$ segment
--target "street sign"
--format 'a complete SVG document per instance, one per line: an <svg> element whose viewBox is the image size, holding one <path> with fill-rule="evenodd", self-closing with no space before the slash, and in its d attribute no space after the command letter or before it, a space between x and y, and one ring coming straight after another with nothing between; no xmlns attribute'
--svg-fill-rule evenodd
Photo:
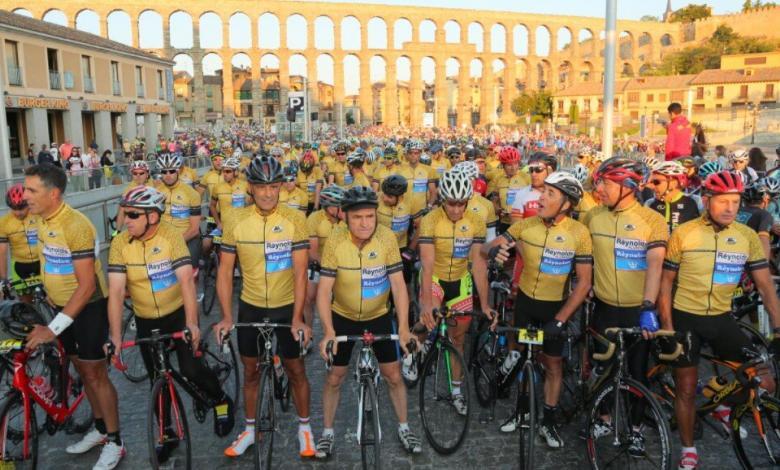
<svg viewBox="0 0 780 470"><path fill-rule="evenodd" d="M296 113L304 111L304 100L305 102L304 92L288 92L288 108L293 109Z"/></svg>

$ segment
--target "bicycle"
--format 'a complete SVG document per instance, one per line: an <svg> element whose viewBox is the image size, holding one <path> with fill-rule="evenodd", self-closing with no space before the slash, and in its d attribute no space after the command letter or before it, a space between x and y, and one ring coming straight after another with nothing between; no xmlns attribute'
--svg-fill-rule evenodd
<svg viewBox="0 0 780 470"><path fill-rule="evenodd" d="M254 463L255 468L267 469L271 468L274 434L277 429L277 424L274 403L274 399L278 399L284 412L288 410L290 398L289 381L283 368L278 373L274 364L275 357L276 335L275 328L290 330L291 324L272 323L265 319L261 322L239 323L233 324L233 329L242 328L251 328L257 330L257 343L260 354L258 366L260 371L260 378L256 403L255 418ZM302 356L305 349L303 330L298 330L299 350ZM223 341L228 337L224 336ZM263 344L261 349L261 340Z"/></svg>
<svg viewBox="0 0 780 470"><path fill-rule="evenodd" d="M204 258L204 263L200 270L199 278L202 296L201 301L201 310L206 317L211 314L216 298L216 281L219 263L219 249L221 245L222 235L221 231L217 228L213 218L209 217L207 220L207 231L212 237L213 247Z"/></svg>
<svg viewBox="0 0 780 470"><path fill-rule="evenodd" d="M139 350L135 349L120 350L118 353L121 361L125 366L121 371L124 376L132 382L139 383L147 379L148 375ZM126 298L124 302L125 313L122 324L122 335L121 339L123 343L131 341L136 338L136 319L132 307Z"/></svg>
<svg viewBox="0 0 780 470"><path fill-rule="evenodd" d="M356 437L361 449L361 459L363 468L381 469L381 428L378 404L378 392L380 372L372 346L376 341L399 341L400 337L396 334L375 335L365 330L363 335L346 335L338 336L326 345L327 362L326 366L329 371L333 363L333 343L340 343L358 341L362 343L355 369L355 378L359 385L358 398L358 419ZM413 348L413 342L408 346Z"/></svg>

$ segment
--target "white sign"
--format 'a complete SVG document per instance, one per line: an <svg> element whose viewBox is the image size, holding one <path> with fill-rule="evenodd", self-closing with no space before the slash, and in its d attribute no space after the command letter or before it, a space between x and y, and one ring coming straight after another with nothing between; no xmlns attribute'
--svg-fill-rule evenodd
<svg viewBox="0 0 780 470"><path fill-rule="evenodd" d="M294 109L296 113L304 110L304 103L305 99L304 92L288 92L288 108Z"/></svg>
<svg viewBox="0 0 780 470"><path fill-rule="evenodd" d="M434 114L432 113L423 113L423 119L422 123L423 127L430 128L432 128L434 124Z"/></svg>

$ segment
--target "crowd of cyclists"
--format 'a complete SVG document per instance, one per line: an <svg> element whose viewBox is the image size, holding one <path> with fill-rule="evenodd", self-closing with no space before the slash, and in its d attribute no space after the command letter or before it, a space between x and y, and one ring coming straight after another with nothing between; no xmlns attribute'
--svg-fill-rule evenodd
<svg viewBox="0 0 780 470"><path fill-rule="evenodd" d="M650 359L648 341L659 328L688 333L687 354L675 364L675 410L681 447L679 469L697 469L699 456L693 442L694 412L700 348L706 343L723 360L741 361L743 348L751 346L729 314L733 294L747 273L760 294L772 325L771 350L780 347L780 308L772 275L775 266L770 240L780 233L780 174L759 174L748 166L747 151L734 150L725 168L720 161L683 156L669 161L647 148L609 159L582 139L536 139L530 135L425 135L397 138L369 129L363 137L294 145L252 140L252 134L232 139L197 137L195 151L209 156L213 167L202 176L186 166L178 148L161 147L154 160L138 159L131 162L131 181L120 198L116 235L110 244L106 277L100 262L100 241L90 220L64 201L68 177L60 167L43 164L26 168L24 183L10 188L5 196L9 211L0 221L0 278L4 284L38 275L57 313L53 319L38 318L33 309L3 308L0 325L10 317L30 322L27 349L59 339L83 380L95 420L95 428L65 451L77 455L101 446L95 469L114 469L126 453L120 432L117 396L104 359L121 346L122 311L127 297L135 316L138 338L189 329L189 340L175 340L179 372L207 393L217 436L232 434L239 412L211 370L194 354L206 334L222 339L237 323L268 321L292 324L289 331L278 331L278 353L289 377L297 418L300 457L326 459L335 454L334 422L354 343L335 343L335 336L398 333L399 342L379 341L373 345L398 423L396 435L409 454L422 453L422 441L409 425L406 380L415 381L417 372L407 357L425 352L412 327L434 329L436 310L480 311L491 321L533 326L545 332L541 358L546 373L539 435L551 450L565 446L556 419L561 391L563 331L586 301L595 304L592 326L601 333L611 327L641 327L645 338L630 350L630 375L645 383ZM256 442L254 417L259 378L257 334L238 329L237 343L243 368L243 425L224 453L229 458L241 456ZM316 440L312 424L310 383L298 342L314 343L325 360L332 344L333 359L322 394L321 435ZM216 289L222 317L211 331L200 331L197 279L205 255L220 250ZM499 317L490 301L489 268L492 263L513 274L514 311L507 320ZM468 387L466 371L453 369L452 405L459 414L467 413L461 388ZM448 332L461 355L472 317L462 315ZM630 452L640 456L645 450L642 429L632 430ZM522 409L518 409L499 427L502 432L516 431ZM613 431L610 415L603 415L596 431L604 436ZM164 462L176 446L165 441L157 450L159 462ZM727 427L731 408L722 404L714 414ZM562 153L575 149L577 164L563 168ZM762 390L774 391L774 376L761 375ZM142 347L143 360L154 381L151 353ZM507 370L514 368L520 354L509 354ZM314 337L315 311L322 335ZM411 314L410 303L419 305L419 315ZM235 307L234 283L241 284Z"/></svg>

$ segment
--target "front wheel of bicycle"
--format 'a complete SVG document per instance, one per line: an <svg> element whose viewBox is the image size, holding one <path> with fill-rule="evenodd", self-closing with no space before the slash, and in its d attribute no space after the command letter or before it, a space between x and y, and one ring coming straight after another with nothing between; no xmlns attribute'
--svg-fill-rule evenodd
<svg viewBox="0 0 780 470"><path fill-rule="evenodd" d="M623 377L618 385L612 380L605 382L596 392L587 416L586 443L592 469L621 469L626 468L671 470L671 455L670 434L667 421L659 403L644 385L628 377Z"/></svg>
<svg viewBox="0 0 780 470"><path fill-rule="evenodd" d="M199 275L200 279L202 300L201 298L201 308L203 315L208 316L210 314L215 302L216 296L216 280L218 265L218 255L214 247L210 254L205 258L204 263Z"/></svg>
<svg viewBox="0 0 780 470"><path fill-rule="evenodd" d="M758 399L758 406L754 407L749 404L738 405L732 409L731 418L731 429L744 429L747 433L747 438L742 440L740 432L732 432L732 440L735 452L743 468L761 469L768 468L777 468L780 464L780 401L766 393ZM759 441L761 445L750 445L750 440Z"/></svg>
<svg viewBox="0 0 780 470"><path fill-rule="evenodd" d="M268 366L264 366L260 373L260 381L257 396L255 422L254 463L256 469L270 469L272 464L272 455L273 445L276 423L275 419L274 396L274 388L273 367Z"/></svg>
<svg viewBox="0 0 780 470"><path fill-rule="evenodd" d="M519 461L521 470L530 470L534 468L535 448L537 429L536 382L536 378L534 368L532 362L526 361L519 373L518 379L516 408L515 411L518 415L519 447Z"/></svg>
<svg viewBox="0 0 780 470"><path fill-rule="evenodd" d="M148 374L142 359L140 348L135 347L133 348L120 348L118 352L121 362L127 367L122 372L125 377L132 382L137 383L144 381L148 378ZM136 339L137 330L136 325L136 318L132 312L126 313L122 328L122 342L132 341Z"/></svg>
<svg viewBox="0 0 780 470"><path fill-rule="evenodd" d="M36 421L35 405L30 401L29 415L25 415L24 399L20 393L12 391L8 396L0 412L0 460L4 463L10 463L10 468L19 469L35 469L38 463L38 429Z"/></svg>
<svg viewBox="0 0 780 470"><path fill-rule="evenodd" d="M360 435L361 459L363 469L381 469L380 453L381 449L381 436L376 386L372 380L367 380L362 384L360 402L361 406Z"/></svg>
<svg viewBox="0 0 780 470"><path fill-rule="evenodd" d="M422 424L426 439L439 454L451 454L459 448L467 434L470 408L470 395L466 372L466 364L462 357L452 344L438 342L428 353L421 370L419 404ZM453 389L460 381L460 395L453 395ZM457 378L453 369L456 364L459 369ZM461 408L456 408L455 400L463 400L457 405Z"/></svg>
<svg viewBox="0 0 780 470"><path fill-rule="evenodd" d="M237 408L241 397L240 390L240 382L238 360L238 355L229 336L223 345L219 345L214 334L204 335L202 350L208 367L214 372L218 379L222 390L232 399L235 407ZM211 324L207 331L211 332L215 324Z"/></svg>
<svg viewBox="0 0 780 470"><path fill-rule="evenodd" d="M184 446L185 455L184 468L190 469L192 458L192 444L187 421L186 410L171 377L160 377L155 382L152 388L147 416L149 455L151 467L156 470L160 468L160 463L158 459L158 450L166 447L170 450Z"/></svg>

